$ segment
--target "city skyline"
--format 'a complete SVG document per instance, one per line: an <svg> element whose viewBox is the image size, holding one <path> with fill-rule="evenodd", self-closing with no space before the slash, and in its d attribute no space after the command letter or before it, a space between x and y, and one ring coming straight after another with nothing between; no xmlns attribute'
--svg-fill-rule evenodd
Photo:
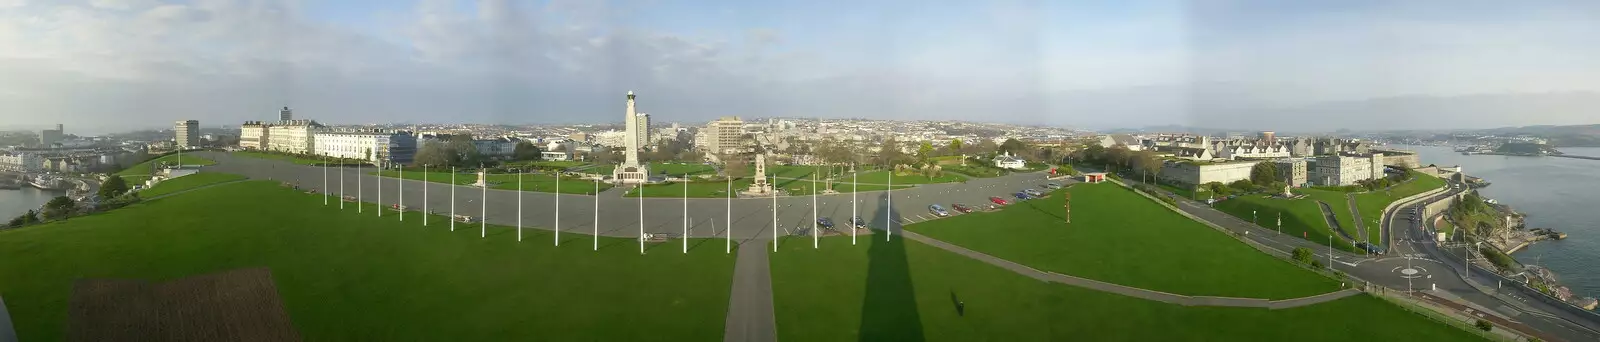
<svg viewBox="0 0 1600 342"><path fill-rule="evenodd" d="M60 123L92 133L127 127L156 127L182 117L218 124L275 118L279 107L295 108L295 115L337 125L396 122L553 123L609 123L618 106L610 99L628 88L649 95L656 122L704 123L722 116L972 120L1103 129L1169 124L1291 131L1313 128L1458 128L1593 123L1584 109L1600 103L1600 71L1584 38L1600 26L1584 17L1595 5L1582 2L1546 2L1537 4L1324 2L1286 4L1176 1L1111 5L1020 1L907 8L910 3L850 4L850 14L835 15L838 4L790 2L743 4L554 1L536 4L504 1L337 2L219 1L177 2L95 0L80 4L11 0L0 3L0 76L19 81L0 86L6 128L37 129Z"/></svg>

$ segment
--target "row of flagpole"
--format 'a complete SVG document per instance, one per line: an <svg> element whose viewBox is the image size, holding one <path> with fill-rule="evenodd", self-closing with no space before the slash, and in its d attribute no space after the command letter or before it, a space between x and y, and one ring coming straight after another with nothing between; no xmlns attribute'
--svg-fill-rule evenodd
<svg viewBox="0 0 1600 342"><path fill-rule="evenodd" d="M731 229L732 178L728 176L726 194L726 218L724 223L725 253L731 253L732 240ZM813 172L812 187L812 231L814 248L819 248L818 215L818 202L817 175ZM858 213L858 175L852 172L852 215L849 221L853 245L857 244L856 221ZM523 178L527 170L517 170L517 241L522 241ZM683 205L682 221L683 254L688 252L688 225L687 208L688 176L686 173L682 197ZM644 217L644 185L639 185L638 192L640 229L639 233L640 253L644 254L646 239ZM559 247L560 231L560 200L562 196L560 189L561 175L558 170L556 177L555 234L555 245ZM480 218L480 237L486 237L487 195L487 180L482 180ZM772 195L773 247L775 253L778 249L779 222L777 216L778 202L775 188ZM455 230L456 212L455 194L457 169L451 167L451 184L450 232ZM423 226L428 226L429 206L428 199L428 166L424 165L424 189ZM599 213L599 180L595 179L593 235L598 237ZM401 166L397 180L399 187L399 201L395 204L398 211L404 212L404 170ZM362 213L361 196L363 183L361 179L362 165L357 164L357 192L355 200L358 213ZM323 204L328 205L329 187L328 171L330 163L323 163L324 188ZM344 208L344 165L339 173L340 210ZM891 239L893 225L891 210L886 210L886 242ZM889 176L887 203L892 209L892 171ZM380 175L378 200L379 209L378 216L382 217L382 184ZM776 177L771 175L769 183L775 185ZM593 249L598 251L598 238L594 242ZM403 213L398 220L404 221Z"/></svg>

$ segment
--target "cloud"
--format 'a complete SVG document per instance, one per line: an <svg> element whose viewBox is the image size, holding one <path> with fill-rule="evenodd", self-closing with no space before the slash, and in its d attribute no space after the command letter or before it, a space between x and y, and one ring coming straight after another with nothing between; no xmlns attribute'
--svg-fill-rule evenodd
<svg viewBox="0 0 1600 342"><path fill-rule="evenodd" d="M1013 1L908 10L898 3L787 4L782 12L745 3L723 9L750 16L711 20L681 13L694 7L670 3L558 0L549 2L420 0L413 7L374 10L357 3L278 0L95 0L78 3L1 3L0 41L0 123L37 127L60 122L90 131L164 126L172 120L194 118L211 127L274 118L276 107L293 106L300 115L335 123L406 122L591 122L620 120L620 93L638 91L642 107L663 122L696 123L725 115L959 119L1097 126L1135 126L1166 123L1255 122L1307 125L1309 120L1274 121L1277 115L1322 103L1402 96L1600 90L1600 73L1587 40L1600 26L1584 3L1511 6L1470 2L1450 8L1402 3L1338 2L1267 5L1257 2L1174 2L1163 6ZM1355 116L1339 116L1321 124L1356 127Z"/></svg>

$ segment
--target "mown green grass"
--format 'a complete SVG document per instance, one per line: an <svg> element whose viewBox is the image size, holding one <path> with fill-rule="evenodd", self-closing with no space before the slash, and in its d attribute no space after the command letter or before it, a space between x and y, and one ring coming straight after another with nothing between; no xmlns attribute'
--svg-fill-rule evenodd
<svg viewBox="0 0 1600 342"><path fill-rule="evenodd" d="M1317 243L1327 243L1329 236L1336 236L1323 218L1321 210L1315 200L1309 198L1297 199L1286 199L1260 194L1242 196L1215 203L1214 208L1246 221L1252 220L1252 211L1257 215L1253 218L1259 226L1274 230L1281 230L1282 234L1301 237ZM1335 248L1353 252L1359 252L1351 243L1341 238L1334 238L1333 243ZM1281 217L1281 229L1279 225Z"/></svg>
<svg viewBox="0 0 1600 342"><path fill-rule="evenodd" d="M225 173L217 173L204 172L166 180L156 184L154 187L137 192L141 198L151 198L197 188L210 185L246 179L247 177L240 175Z"/></svg>
<svg viewBox="0 0 1600 342"><path fill-rule="evenodd" d="M320 165L330 162L332 159L319 159L300 156L268 152L248 151L234 151L229 154L235 156L263 159L277 160L284 161L300 165ZM360 163L363 161L355 160L345 160L345 162L356 163Z"/></svg>
<svg viewBox="0 0 1600 342"><path fill-rule="evenodd" d="M806 243L783 243L771 260L778 338L782 341L1292 341L1350 341L1375 336L1401 336L1414 341L1468 341L1480 339L1469 332L1438 323L1377 298L1362 295L1304 307L1279 310L1248 308L1184 307L1031 279L991 265L908 240L863 239L853 247L848 237L825 237L819 250ZM1265 279L1237 279L1236 283L1270 283ZM964 302L964 310L958 314L955 303ZM1187 270L1193 274L1212 270Z"/></svg>
<svg viewBox="0 0 1600 342"><path fill-rule="evenodd" d="M519 243L514 229L489 225L487 238L480 238L479 224L461 224L451 233L444 218L435 216L426 228L419 212L409 212L402 223L393 215L355 214L355 210L322 205L317 196L292 190L270 181L250 181L218 186L151 201L102 214L0 232L0 289L20 337L24 342L65 340L68 300L74 280L89 278L143 279L161 281L240 268L268 267L295 327L306 340L565 341L627 341L644 340L711 341L722 339L734 257L720 248L694 248L684 255L673 243L640 256L633 239L601 237L599 251L591 251L592 236L565 233L560 247L551 246L551 231L527 230Z"/></svg>
<svg viewBox="0 0 1600 342"><path fill-rule="evenodd" d="M1352 213L1349 206L1349 200L1345 192L1334 191L1318 189L1307 189L1304 188L1292 190L1296 193L1306 195L1311 200L1326 202L1340 227L1338 227L1354 239L1360 236L1357 231Z"/></svg>
<svg viewBox="0 0 1600 342"><path fill-rule="evenodd" d="M1375 220L1380 219L1384 208L1395 201L1400 199L1443 187L1447 184L1443 179L1411 170L1411 180L1386 190L1382 190L1358 194L1355 195L1356 204L1363 219L1369 222L1368 226L1370 241L1379 243L1378 226L1370 223Z"/></svg>
<svg viewBox="0 0 1600 342"><path fill-rule="evenodd" d="M1176 294L1280 299L1300 297L1336 291L1338 283L1258 251L1214 229L1176 213L1140 195L1112 183L1074 185L1068 188L1073 198L1071 224L1064 222L1063 198L1058 192L1046 198L1020 202L997 212L969 214L909 225L907 229L971 249L1043 270Z"/></svg>
<svg viewBox="0 0 1600 342"><path fill-rule="evenodd" d="M119 172L115 175L124 176L143 176L147 179L151 173L154 165L162 163L177 163L181 160L181 165L198 165L202 166L215 164L215 161L190 154L172 154L153 159L137 164Z"/></svg>
<svg viewBox="0 0 1600 342"><path fill-rule="evenodd" d="M540 173L527 173L520 175L522 191L541 192L557 192L557 176ZM560 180L559 189L561 193L574 194L594 194L596 190L596 183L592 180L588 180L563 176ZM404 171L404 179L417 180L425 180L429 182L452 184L452 173L432 171L427 172L415 171ZM492 189L517 190L519 174L487 174L487 181ZM453 184L462 185L474 184L479 176L474 172L455 173ZM379 175L384 177L397 178L401 177L401 172L396 170L385 170L369 174ZM598 187L599 191L605 191L613 186L608 182L599 182Z"/></svg>

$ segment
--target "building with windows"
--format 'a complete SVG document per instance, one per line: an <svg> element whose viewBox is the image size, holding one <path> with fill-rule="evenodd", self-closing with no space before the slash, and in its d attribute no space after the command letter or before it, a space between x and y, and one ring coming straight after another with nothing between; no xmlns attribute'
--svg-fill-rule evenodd
<svg viewBox="0 0 1600 342"><path fill-rule="evenodd" d="M1292 187L1299 187L1307 183L1309 171L1308 168L1309 162L1304 158L1283 158L1272 161L1276 164L1277 171L1286 184Z"/></svg>
<svg viewBox="0 0 1600 342"><path fill-rule="evenodd" d="M313 144L318 155L340 158L365 160L377 165L409 164L413 162L417 148L417 140L410 132L398 131L370 130L370 131L338 132L320 132L313 135Z"/></svg>
<svg viewBox="0 0 1600 342"><path fill-rule="evenodd" d="M284 122L293 121L292 111L286 106L279 112L279 121Z"/></svg>
<svg viewBox="0 0 1600 342"><path fill-rule="evenodd" d="M632 131L636 146L642 149L648 149L648 146L652 145L654 141L651 138L651 134L649 128L651 123L650 115L647 113L638 113L634 121L634 125L636 125Z"/></svg>
<svg viewBox="0 0 1600 342"><path fill-rule="evenodd" d="M174 128L175 134L175 143L177 147L181 149L186 148L200 147L199 122L196 120L186 120L184 121L177 121Z"/></svg>
<svg viewBox="0 0 1600 342"><path fill-rule="evenodd" d="M326 127L312 120L291 120L268 126L265 140L269 150L288 153L303 154L311 154L317 151L314 144L314 135Z"/></svg>
<svg viewBox="0 0 1600 342"><path fill-rule="evenodd" d="M241 127L239 142L239 146L245 149L260 150L264 150L268 148L269 132L269 125L259 121L246 121Z"/></svg>
<svg viewBox="0 0 1600 342"><path fill-rule="evenodd" d="M37 153L18 151L9 151L5 152L0 152L0 171L23 172L36 172L41 171L43 159L41 155Z"/></svg>
<svg viewBox="0 0 1600 342"><path fill-rule="evenodd" d="M514 155L515 148L517 144L524 140L510 136L490 139L479 139L471 141L480 155L486 158L508 158Z"/></svg>
<svg viewBox="0 0 1600 342"><path fill-rule="evenodd" d="M994 166L997 168L1018 170L1026 168L1026 161L1007 152L1007 153L997 156L993 160Z"/></svg>
<svg viewBox="0 0 1600 342"><path fill-rule="evenodd" d="M1253 167L1262 161L1199 162L1193 161L1165 161L1159 175L1162 180L1187 187L1191 187L1214 182L1226 184L1241 180L1249 180Z"/></svg>
<svg viewBox="0 0 1600 342"><path fill-rule="evenodd" d="M51 130L42 130L40 133L40 147L48 147L61 141L64 139L64 126L61 124L57 124L55 129Z"/></svg>
<svg viewBox="0 0 1600 342"><path fill-rule="evenodd" d="M744 121L740 117L732 116L723 117L709 123L697 133L705 137L696 140L707 153L735 153L743 148Z"/></svg>
<svg viewBox="0 0 1600 342"><path fill-rule="evenodd" d="M1340 153L1342 154L1317 156L1308 163L1308 180L1313 183L1324 186L1335 186L1356 185L1360 181L1384 177L1384 157L1381 153L1377 154L1354 154Z"/></svg>

